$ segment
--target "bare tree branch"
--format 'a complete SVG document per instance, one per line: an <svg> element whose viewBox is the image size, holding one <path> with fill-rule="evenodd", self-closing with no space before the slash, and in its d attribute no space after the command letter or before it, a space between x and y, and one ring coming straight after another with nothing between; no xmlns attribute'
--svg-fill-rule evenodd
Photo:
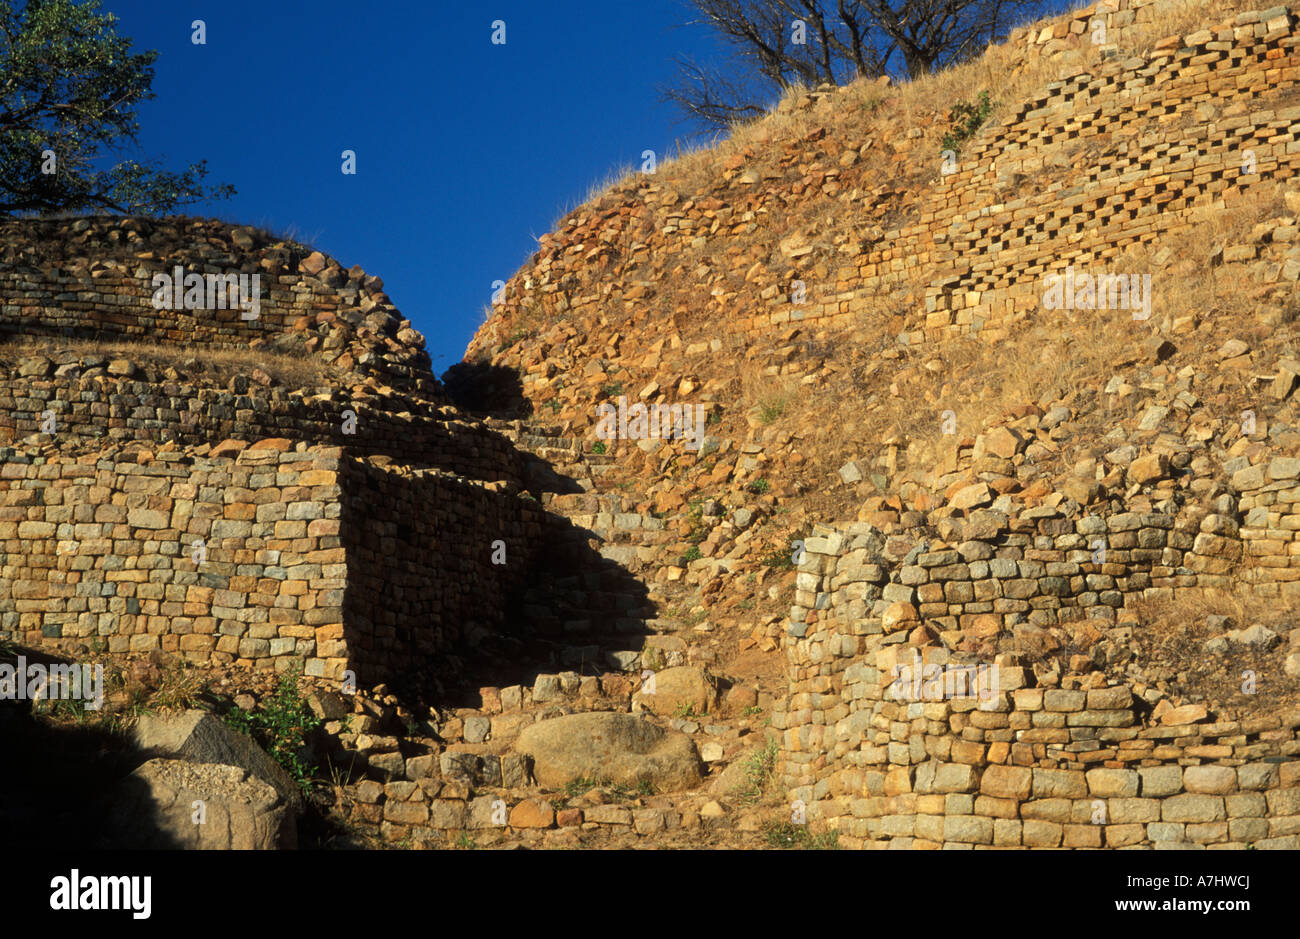
<svg viewBox="0 0 1300 939"><path fill-rule="evenodd" d="M693 120L708 128L725 128L737 120L765 112L765 103L798 85L843 84L858 76L875 77L884 75L912 79L967 58L1003 35L1013 22L1030 12L1043 13L1046 7L1066 7L1064 0L891 0L685 0L697 16L693 23L711 28L731 55L728 61L707 65L681 59L678 83L663 94Z"/></svg>

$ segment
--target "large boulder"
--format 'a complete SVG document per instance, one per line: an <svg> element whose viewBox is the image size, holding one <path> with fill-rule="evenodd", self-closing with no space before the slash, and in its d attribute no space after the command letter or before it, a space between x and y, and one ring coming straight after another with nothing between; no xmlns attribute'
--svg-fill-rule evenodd
<svg viewBox="0 0 1300 939"><path fill-rule="evenodd" d="M688 708L692 714L698 716L706 714L716 707L718 696L717 685L711 676L698 666L678 666L663 669L648 678L633 697L632 702L634 712L644 710L662 716L674 716Z"/></svg>
<svg viewBox="0 0 1300 939"><path fill-rule="evenodd" d="M143 849L251 850L291 849L296 847L296 815L273 787L237 766L191 762L187 760L157 758L144 763L124 781L111 803L105 836L112 848Z"/></svg>
<svg viewBox="0 0 1300 939"><path fill-rule="evenodd" d="M665 730L633 715L610 712L588 712L544 720L523 729L515 744L515 751L532 758L534 777L540 786L555 788L585 778L631 786L646 782L661 792L681 790L698 785L702 778L700 759L693 742L683 734Z"/></svg>
<svg viewBox="0 0 1300 939"><path fill-rule="evenodd" d="M283 768L252 739L236 731L209 712L195 709L168 715L145 714L139 718L132 731L133 743L148 756L188 760L195 763L219 764L240 767L256 778L270 785L293 811L298 812L303 807L299 787Z"/></svg>

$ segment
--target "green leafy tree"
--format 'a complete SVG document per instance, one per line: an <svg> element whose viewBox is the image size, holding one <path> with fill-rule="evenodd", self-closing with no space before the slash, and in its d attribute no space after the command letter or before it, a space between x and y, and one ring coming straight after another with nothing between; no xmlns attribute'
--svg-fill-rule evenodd
<svg viewBox="0 0 1300 939"><path fill-rule="evenodd" d="M115 35L116 16L100 12L98 0L79 3L71 0L0 0L0 214L27 214L92 210L130 214L160 214L207 199L229 198L236 191L228 183L205 189L206 162L196 162L180 173L165 170L157 160L114 159L108 154L119 153L136 144L139 126L134 112L140 102L154 98L151 88L157 52L131 53L131 39Z"/></svg>

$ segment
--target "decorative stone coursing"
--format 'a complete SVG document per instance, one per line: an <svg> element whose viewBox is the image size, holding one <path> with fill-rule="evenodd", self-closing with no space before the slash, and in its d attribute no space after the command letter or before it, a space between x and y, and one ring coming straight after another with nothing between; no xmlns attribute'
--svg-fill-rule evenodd
<svg viewBox="0 0 1300 939"><path fill-rule="evenodd" d="M797 322L838 325L869 311L880 289L903 284L906 269L936 269L925 293L924 323L908 326L899 340L913 345L974 333L991 342L1006 337L1012 324L1039 310L1043 275L1106 260L1127 245L1151 241L1185 223L1185 211L1216 198L1295 176L1300 168L1300 107L1266 111L1211 127L1210 134L1191 138L1169 115L1194 117L1196 109L1237 99L1245 87L1258 84L1272 93L1291 88L1300 77L1300 38L1295 33L1295 16L1280 6L1241 26L1227 25L1158 44L1149 57L1111 60L1092 72L1079 69L1022 104L963 151L959 167L934 188L920 208L922 223L884 234L882 247L866 252L853 274L839 272L835 300L758 315L743 321L743 329L760 331ZM1066 144L1078 148L1092 139L1104 140L1137 123L1149 130L1154 111L1171 129L1133 141L1131 151L1100 162L1083 184L1075 176L1032 188L1030 195L1016 197L1017 180L1048 171L1048 158ZM1258 174L1242 176L1242 154L1249 149L1256 155ZM1126 44L1130 32L1121 29L1110 41ZM1294 249L1279 262L1300 257ZM1271 275L1280 279L1282 262Z"/></svg>
<svg viewBox="0 0 1300 939"><path fill-rule="evenodd" d="M746 236L762 224L765 212L783 218L792 203L819 200L858 219L855 238L806 273L807 299L793 304L782 268L805 263L815 238L797 234L781 242L781 255L748 251L728 263L710 253L703 309L680 303L679 316L701 317L740 337L770 336L794 328L837 328L897 310L898 342L915 347L973 333L992 343L1006 337L1017 322L1040 312L1043 275L1110 261L1130 245L1147 244L1195 223L1190 210L1294 179L1300 169L1300 109L1291 100L1300 72L1300 37L1295 14L1286 6L1235 15L1212 28L1169 38L1155 31L1162 16L1181 12L1181 0L1122 0L1071 13L1011 41L1048 59L1093 40L1082 28L1100 14L1109 29L1101 63L1072 67L969 140L954 170L919 193L872 174L877 167L891 173L891 161L925 159L896 141L836 134L841 91L820 92L805 136L785 144L797 172L756 172L739 153L715 167L716 185L704 192L637 176L565 219L508 285L494 315L471 342L468 357L486 355L521 372L525 395L540 398L553 379L550 361L511 358L512 338L543 322L579 323L619 304L634 312L656 303L655 259L679 257L729 232ZM1254 265L1258 281L1279 297L1293 293L1300 270L1300 247L1280 243L1267 248ZM1052 173L1089 145L1097 150L1081 180L1077 173ZM1251 99L1246 114L1222 116L1245 95ZM1256 173L1241 173L1245 151L1253 151ZM1206 22L1230 9L1210 5ZM698 355L717 350L709 343L698 343ZM1087 310L1088 317L1130 315ZM1148 54L1123 54L1150 44ZM1162 285L1153 277L1157 308Z"/></svg>

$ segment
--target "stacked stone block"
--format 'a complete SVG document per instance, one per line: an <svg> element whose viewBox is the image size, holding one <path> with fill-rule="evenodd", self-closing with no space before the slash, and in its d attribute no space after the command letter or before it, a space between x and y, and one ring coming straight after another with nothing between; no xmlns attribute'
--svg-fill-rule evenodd
<svg viewBox="0 0 1300 939"><path fill-rule="evenodd" d="M1254 719L1196 724L1193 718L1148 726L1143 721L1145 706L1126 685L1085 689L1027 688L1027 671L1001 655L997 691L985 697L897 700L893 695L894 666L918 658L928 666L971 665L974 657L909 645L907 631L886 632L877 618L850 624L821 617L787 642L792 696L772 716L784 736L779 774L814 829L837 828L844 846L878 848L1063 847L1300 848L1300 710Z"/></svg>
<svg viewBox="0 0 1300 939"><path fill-rule="evenodd" d="M0 371L0 443L15 443L43 431L47 414L53 413L55 433L49 437L62 448L94 447L131 441L174 442L187 448L231 439L244 441L275 437L330 443L356 451L399 455L403 462L436 466L472 479L503 480L519 487L525 481L521 456L508 440L476 421L466 419L449 407L394 411L394 405L382 398L350 400L344 392L325 400L245 381L240 391L227 391L186 383L117 378L34 375ZM356 419L349 422L345 415L350 410Z"/></svg>
<svg viewBox="0 0 1300 939"><path fill-rule="evenodd" d="M284 669L300 659L308 675L339 679L347 668L375 682L433 667L441 655L503 622L506 599L526 580L540 526L540 509L503 483L478 483L435 471L405 473L326 446L293 451L288 440L267 440L234 457L198 458L176 451L145 455L109 451L97 457L40 457L9 451L0 474L0 634L35 646L66 641L110 653L176 652L192 662ZM505 564L492 564L494 540L503 542Z"/></svg>
<svg viewBox="0 0 1300 939"><path fill-rule="evenodd" d="M508 483L478 483L436 470L402 471L352 458L342 465L342 484L346 497L341 513L348 577L344 624L335 647L347 649L358 673L393 678L407 675L418 688L420 674L436 668L444 652L471 648L491 633L510 631L514 624L507 621L507 604L524 588L543 539L544 513L535 501L523 498Z"/></svg>
<svg viewBox="0 0 1300 939"><path fill-rule="evenodd" d="M0 618L5 636L34 646L66 639L111 653L165 651L198 662L284 668L296 657L323 671L341 666L346 656L319 643L342 624L347 565L339 534L341 491L338 485L339 450L296 451L254 446L233 459L191 459L180 453L162 453L142 463L131 454L106 453L98 458L45 458L9 451L0 471L3 519L0 523Z"/></svg>
<svg viewBox="0 0 1300 939"><path fill-rule="evenodd" d="M1242 493L1240 500L1241 522L1239 532L1245 556L1241 577L1258 595L1288 602L1300 599L1300 495L1300 459L1280 457L1264 460L1253 465L1243 456L1224 465L1231 473L1232 485Z"/></svg>

